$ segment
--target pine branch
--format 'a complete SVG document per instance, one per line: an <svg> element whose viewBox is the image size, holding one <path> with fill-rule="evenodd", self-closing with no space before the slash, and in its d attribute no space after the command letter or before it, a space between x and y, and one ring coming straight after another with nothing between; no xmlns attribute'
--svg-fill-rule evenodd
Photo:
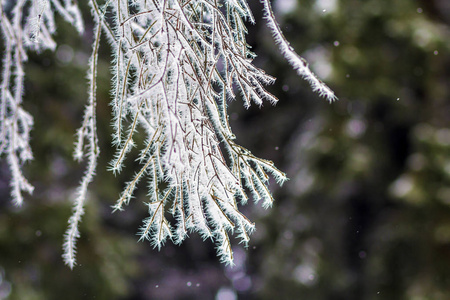
<svg viewBox="0 0 450 300"><path fill-rule="evenodd" d="M145 239L158 249L169 239L179 244L192 232L196 232L205 239L210 238L216 242L218 255L223 263L232 264L233 256L230 237L235 232L240 242L247 246L255 225L240 212L239 206L248 202L248 193L265 208L270 207L274 200L269 188L270 176L280 185L287 179L284 173L275 168L272 162L256 157L248 150L236 144L228 121L227 102L239 93L245 108L254 104L261 106L264 100L274 104L279 100L264 88L276 80L252 64L254 56L247 46L245 21L255 22L246 0L225 1L191 0L171 0L159 1L137 0L130 2L126 0L106 1L105 5L99 6L96 0L90 0L91 12L94 22L94 39L88 74L89 86L87 104L82 125L77 131L74 158L80 161L87 157L87 168L76 193L73 211L65 236L63 259L72 269L75 264L76 241L79 237L79 227L88 195L88 186L93 180L99 155L96 122L96 87L98 54L101 32L104 32L113 52L112 69L112 93L113 145L117 151L109 166L111 171L119 174L127 163L127 157L134 147L139 149L139 169L126 185L113 210L122 210L131 200L140 181L147 180L149 218L145 219L140 230L141 240ZM31 193L33 188L23 176L20 166L32 158L28 140L34 120L21 108L24 76L23 66L27 59L26 51L33 50L55 49L56 45L52 38L55 31L55 11L80 32L85 29L75 0L18 0L6 15L5 2L1 1L1 30L5 43L2 72L0 116L0 155L5 153L12 174L11 193L14 202L19 205L23 202L22 191ZM298 73L311 83L312 88L331 102L336 99L334 93L310 71L304 59L297 55L282 34L274 16L268 0L262 0L265 17L281 52ZM141 128L146 138L144 142L139 142L135 135ZM166 218L167 214L172 214L173 218Z"/></svg>
<svg viewBox="0 0 450 300"><path fill-rule="evenodd" d="M69 227L66 232L63 245L64 251L63 257L66 264L72 269L76 262L75 256L76 250L76 240L80 236L78 227L84 212L84 203L86 202L88 191L88 185L92 182L95 172L97 164L97 160L100 153L98 145L96 121L96 87L98 56L98 52L100 44L101 30L100 20L94 17L95 24L94 28L95 38L94 36L93 51L89 63L89 72L87 77L89 78L89 99L88 104L85 110L83 126L77 131L78 139L75 149L74 158L80 160L85 155L88 159L87 168L79 186L76 195L74 203L73 213L69 220ZM83 144L85 139L87 143L87 151L85 154Z"/></svg>
<svg viewBox="0 0 450 300"><path fill-rule="evenodd" d="M19 0L14 3L6 1L1 1L0 6L1 22L0 20L1 33L4 39L5 49L3 54L2 67L0 114L0 155L6 155L11 174L11 196L15 204L19 206L24 202L22 192L32 193L34 188L26 179L21 168L28 161L34 159L29 144L31 131L33 124L33 118L22 107L22 100L24 92L24 80L25 76L24 65L27 60L27 49L39 52L45 49L55 50L56 44L51 37L56 29L54 19L54 8L68 21L75 25L80 33L83 29L83 24L77 6L70 0L65 0L63 5L57 0ZM9 11L4 11L8 7Z"/></svg>
<svg viewBox="0 0 450 300"><path fill-rule="evenodd" d="M276 43L279 47L281 53L287 60L297 72L297 73L310 83L311 87L314 91L319 93L319 95L325 97L330 103L337 99L333 91L320 80L309 68L308 64L305 59L304 59L298 55L286 39L283 34L280 28L275 19L275 17L270 4L270 0L261 0L263 4L264 8L264 14L267 21L267 25L272 32L272 34Z"/></svg>

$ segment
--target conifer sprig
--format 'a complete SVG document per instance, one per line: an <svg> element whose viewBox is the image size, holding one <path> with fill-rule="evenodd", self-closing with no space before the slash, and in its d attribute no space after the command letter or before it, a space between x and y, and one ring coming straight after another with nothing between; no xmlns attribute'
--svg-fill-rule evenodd
<svg viewBox="0 0 450 300"><path fill-rule="evenodd" d="M239 206L248 202L248 194L265 208L270 207L274 201L269 188L270 175L281 185L287 177L269 161L254 156L250 151L235 143L235 137L228 123L227 100L241 98L245 107L255 104L259 106L266 100L274 105L278 100L263 87L275 80L253 64L254 55L247 46L245 21L255 22L246 0L221 1L201 0L169 0L159 1L137 0L108 0L101 6L94 0L89 1L94 22L94 39L88 74L88 100L82 125L78 131L74 154L76 160L87 158L87 168L76 194L73 211L65 237L63 258L72 269L75 264L75 246L90 184L94 177L99 153L96 124L96 94L98 53L101 33L105 34L112 48L112 92L113 146L117 150L108 168L117 174L126 167L129 155L133 148L138 148L140 167L126 185L113 208L120 211L130 202L139 183L145 181L148 188L147 206L149 214L139 231L141 239L149 240L154 247L160 248L168 239L180 244L191 232L198 232L204 239L210 238L217 243L217 253L223 263L232 264L233 254L229 235L235 233L243 244L247 245L255 225L239 211ZM1 0L1 30L5 43L1 83L0 132L2 139L0 154L5 153L12 173L12 198L19 206L22 202L21 191L32 192L32 187L26 180L19 166L32 157L29 145L29 133L33 124L31 116L21 108L24 74L23 69L27 50L55 49L56 45L52 38L55 28L55 11L82 33L83 24L76 2L71 0L19 0L13 5L11 1ZM282 53L299 74L309 81L313 89L330 101L335 99L334 93L310 71L304 59L297 55L282 34L274 16L268 0L262 0L266 20ZM134 136L139 129L145 136L144 142Z"/></svg>

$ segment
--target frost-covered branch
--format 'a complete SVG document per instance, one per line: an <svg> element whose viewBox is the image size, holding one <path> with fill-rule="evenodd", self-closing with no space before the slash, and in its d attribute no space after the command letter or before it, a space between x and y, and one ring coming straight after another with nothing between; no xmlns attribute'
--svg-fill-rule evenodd
<svg viewBox="0 0 450 300"><path fill-rule="evenodd" d="M89 61L89 69L88 73L89 87L88 93L89 97L88 104L85 109L83 126L77 130L77 143L76 141L74 156L76 160L82 160L85 155L88 159L87 168L76 193L76 197L74 202L73 213L69 220L69 226L66 232L64 242L64 252L63 257L66 264L72 269L76 263L75 255L76 241L79 236L79 231L78 226L84 213L84 204L86 200L88 192L88 186L92 181L96 171L97 161L100 151L98 145L96 119L96 86L98 54L98 50L100 45L101 29L100 21L94 13L94 36L93 51Z"/></svg>
<svg viewBox="0 0 450 300"><path fill-rule="evenodd" d="M104 33L112 48L112 94L113 144L117 151L108 168L117 174L126 167L128 157L133 149L138 149L140 167L126 185L113 209L122 211L132 198L139 183L145 181L148 187L147 206L149 214L139 231L142 239L147 239L155 247L159 248L169 239L179 244L192 232L198 232L204 239L210 238L217 243L217 252L222 262L232 265L233 257L229 235L235 234L246 246L255 225L239 211L239 206L248 203L248 192L256 203L261 201L264 208L270 207L274 201L269 188L270 176L281 185L287 177L269 161L255 157L250 151L234 143L235 138L228 123L227 100L241 98L245 107L255 104L261 106L265 100L273 104L279 101L263 87L276 80L252 64L254 56L247 46L245 21L255 22L246 0L220 1L198 0L133 1L123 0L105 1L102 7L96 0L90 0L91 12L94 22L94 39L88 74L89 82L88 100L82 125L77 132L74 155L77 160L87 159L87 168L76 193L73 211L65 237L63 258L72 269L75 263L75 246L79 233L79 225L88 193L88 185L92 182L99 154L96 124L96 77L100 34ZM83 23L75 0L19 0L15 2L1 0L1 29L5 45L2 71L0 116L1 154L5 153L12 173L12 196L16 204L22 203L22 191L32 192L32 187L22 175L21 165L32 157L29 147L29 133L33 124L31 116L21 108L24 76L23 65L27 58L26 50L55 49L56 45L52 38L55 28L55 11L79 31L83 31ZM283 36L275 20L268 0L263 0L266 20L282 52L298 73L311 83L312 88L331 101L335 99L334 93L310 71L305 61L295 53ZM134 136L139 129L145 136L144 142Z"/></svg>
<svg viewBox="0 0 450 300"><path fill-rule="evenodd" d="M309 68L308 64L305 59L304 59L298 55L286 39L283 34L280 28L275 19L273 11L270 4L270 0L261 0L264 6L264 16L267 21L267 25L271 31L275 41L279 48L282 54L297 72L301 76L305 78L310 84L314 92L318 92L322 96L326 98L330 103L337 99L333 91L316 76Z"/></svg>
<svg viewBox="0 0 450 300"><path fill-rule="evenodd" d="M32 194L34 187L26 180L21 168L25 163L33 158L29 144L30 134L33 124L33 118L22 107L22 100L24 92L24 64L27 60L27 50L41 51L45 49L54 50L56 45L51 36L55 32L54 15L54 10L58 11L66 20L75 25L80 32L84 29L77 7L71 1L67 0L62 4L57 0L25 0L11 1L1 0L0 5L0 12L1 16L0 27L5 47L3 55L2 65L0 111L0 156L5 154L11 173L11 196L15 204L20 206L23 201L22 191Z"/></svg>
<svg viewBox="0 0 450 300"><path fill-rule="evenodd" d="M176 243L182 242L189 232L197 232L204 238L211 238L218 243L218 254L223 262L232 263L232 257L229 233L236 230L244 243L255 225L239 212L237 201L246 202L246 188L250 189L256 201L263 199L263 206L270 206L273 200L268 188L269 178L265 172L275 174L281 183L285 179L285 175L268 162L254 157L250 152L235 144L227 120L226 99L235 98L236 85L247 108L252 102L261 105L264 98L274 103L278 100L262 87L275 80L250 63L254 54L249 52L245 39L246 30L243 19L253 18L246 4L229 1L225 3L227 15L223 14L218 5L207 1L169 1L164 2L136 1L131 13L127 8L127 1L112 2L109 9L116 21L114 25L114 98L112 103L115 133L114 142L118 149L110 167L113 172L120 172L131 149L141 147L140 161L143 166L128 183L114 208L120 210L129 203L138 182L147 177L149 189L149 218L145 220L141 232L142 239L147 239L158 249L168 237ZM138 126L143 127L147 137L144 144L138 145L133 138ZM224 158L220 144L224 145L227 150L231 163ZM171 213L176 221L172 224L166 218Z"/></svg>

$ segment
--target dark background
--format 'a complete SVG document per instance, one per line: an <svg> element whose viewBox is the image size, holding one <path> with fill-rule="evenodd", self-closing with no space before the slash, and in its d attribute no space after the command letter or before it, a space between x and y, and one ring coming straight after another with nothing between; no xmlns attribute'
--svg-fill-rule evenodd
<svg viewBox="0 0 450 300"><path fill-rule="evenodd" d="M450 2L442 0L279 0L273 3L280 26L296 51L306 58L313 69L337 94L339 101L330 104L311 91L307 83L298 77L279 53L261 17L262 4L251 2L257 21L256 25L248 24L248 41L258 56L254 63L278 79L269 89L281 100L275 108L269 104L244 110L240 99L229 104L231 124L238 141L258 156L272 160L291 179L281 187L271 184L276 201L272 209L265 210L258 205L249 204L241 209L257 224L248 249L235 242L235 265L232 269L219 263L212 243L194 234L179 247L169 243L159 252L146 243L138 243L136 233L147 213L144 186L124 212L111 213L111 208L133 170L131 166L117 177L105 170L112 157L109 98L109 49L105 42L101 49L97 114L101 155L96 177L91 186L78 244L78 264L72 272L62 261L62 240L71 211L71 200L85 167L72 161L75 129L79 128L86 99L86 73L92 35L88 9L84 12L87 30L81 38L67 23L59 22L57 51L31 55L26 67L27 77L24 106L36 119L31 141L35 160L23 168L36 190L19 209L9 199L9 172L5 160L0 161L0 299L89 299L309 299L351 300L368 299L450 299Z"/></svg>

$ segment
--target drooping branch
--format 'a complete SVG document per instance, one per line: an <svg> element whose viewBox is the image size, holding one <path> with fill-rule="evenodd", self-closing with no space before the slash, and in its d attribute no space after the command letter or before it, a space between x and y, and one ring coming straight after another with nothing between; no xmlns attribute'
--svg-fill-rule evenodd
<svg viewBox="0 0 450 300"><path fill-rule="evenodd" d="M298 55L286 39L277 23L272 9L270 4L270 0L261 0L264 7L264 16L267 21L267 25L271 31L275 41L279 48L281 53L297 72L301 76L310 83L312 90L316 92L321 96L325 97L330 103L337 99L333 91L314 74L309 68L308 64L305 59L304 59Z"/></svg>
<svg viewBox="0 0 450 300"><path fill-rule="evenodd" d="M75 253L76 255L76 241L79 237L79 224L84 213L84 207L88 194L88 186L92 181L95 175L98 157L100 153L97 137L96 112L96 96L98 53L100 44L101 30L100 19L94 15L94 37L93 50L89 62L89 71L87 76L89 81L88 99L88 104L85 109L84 116L84 121L82 127L78 129L74 155L75 159L82 160L85 155L88 159L86 171L77 190L74 202L73 213L69 220L69 226L66 232L63 245L64 251L63 257L66 264L72 269L76 262ZM87 145L83 144L86 140Z"/></svg>
<svg viewBox="0 0 450 300"><path fill-rule="evenodd" d="M105 5L99 6L96 0L90 0L91 12L94 22L94 39L88 72L89 88L83 123L77 133L74 156L78 161L87 158L86 171L77 190L73 210L65 236L63 258L72 269L75 264L75 247L79 234L79 226L88 194L88 187L94 177L99 153L96 124L96 90L98 51L102 31L110 43L113 52L112 69L113 76L112 85L113 145L117 150L109 166L114 173L121 173L133 148L140 149L138 161L141 165L133 177L129 180L116 203L113 210L123 210L132 198L139 183L147 180L149 218L145 219L140 230L141 238L149 240L153 246L159 248L169 239L180 244L190 232L197 232L204 238L212 238L217 244L217 252L222 262L232 264L233 254L229 235L234 233L246 246L255 227L239 210L239 205L248 203L249 196L266 208L271 206L274 200L269 189L270 176L281 185L287 177L269 161L253 156L250 151L235 143L235 138L228 122L227 100L241 98L245 107L255 104L260 106L267 100L274 105L278 100L263 87L276 80L252 64L254 55L247 46L245 21L255 22L247 1L170 0L160 1L136 0L131 3L127 0L105 1ZM21 108L24 76L23 65L27 59L26 50L55 49L56 45L52 38L55 28L55 11L79 31L83 31L83 23L76 2L72 0L17 0L8 13L4 13L5 1L1 2L1 30L5 43L2 71L0 117L0 154L6 154L12 175L12 195L16 204L22 204L22 190L31 193L33 188L24 177L20 166L32 157L29 145L29 135L33 122L31 116ZM334 93L311 72L305 60L296 54L284 37L275 19L268 0L262 0L267 22L282 53L301 76L311 83L312 88L331 102L335 99ZM134 135L141 128L146 138L143 142Z"/></svg>

